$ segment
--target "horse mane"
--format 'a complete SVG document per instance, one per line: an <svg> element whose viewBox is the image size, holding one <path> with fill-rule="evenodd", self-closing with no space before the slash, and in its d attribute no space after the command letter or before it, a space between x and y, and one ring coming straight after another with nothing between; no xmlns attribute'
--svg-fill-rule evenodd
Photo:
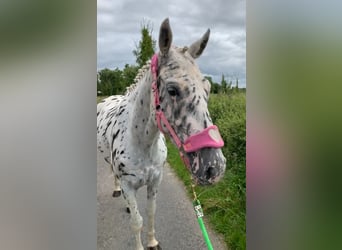
<svg viewBox="0 0 342 250"><path fill-rule="evenodd" d="M129 85L131 86L126 87L126 90L125 95L130 95L136 89L138 84L143 77L146 73L146 72L150 70L151 60L148 60L143 67L139 69L137 74L134 80L133 84Z"/></svg>
<svg viewBox="0 0 342 250"><path fill-rule="evenodd" d="M139 69L137 74L134 80L133 84L129 85L131 86L126 87L126 90L125 95L130 95L136 89L138 84L142 78L143 78L146 73L146 72L150 70L151 60L152 59L149 59L142 68ZM185 46L183 47L179 47L173 46L173 48L179 52L184 54L188 49L189 48Z"/></svg>

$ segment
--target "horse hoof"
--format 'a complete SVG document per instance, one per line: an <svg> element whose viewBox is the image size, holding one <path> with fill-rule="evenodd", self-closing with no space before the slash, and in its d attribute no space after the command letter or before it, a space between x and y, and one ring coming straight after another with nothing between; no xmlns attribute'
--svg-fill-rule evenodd
<svg viewBox="0 0 342 250"><path fill-rule="evenodd" d="M126 209L127 214L128 213L130 213L130 210L128 206Z"/></svg>
<svg viewBox="0 0 342 250"><path fill-rule="evenodd" d="M147 247L147 250L162 250L162 249L159 244L153 247Z"/></svg>
<svg viewBox="0 0 342 250"><path fill-rule="evenodd" d="M119 197L121 195L121 191L120 190L118 191L114 191L112 195L114 197Z"/></svg>

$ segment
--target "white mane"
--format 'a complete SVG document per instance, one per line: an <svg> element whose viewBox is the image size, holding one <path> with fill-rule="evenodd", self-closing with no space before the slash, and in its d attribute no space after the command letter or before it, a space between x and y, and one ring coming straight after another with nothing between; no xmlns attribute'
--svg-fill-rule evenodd
<svg viewBox="0 0 342 250"><path fill-rule="evenodd" d="M136 88L140 80L141 80L148 70L150 70L151 60L148 60L143 67L139 69L137 74L134 80L133 84L129 85L131 86L126 87L126 90L125 95L130 95Z"/></svg>

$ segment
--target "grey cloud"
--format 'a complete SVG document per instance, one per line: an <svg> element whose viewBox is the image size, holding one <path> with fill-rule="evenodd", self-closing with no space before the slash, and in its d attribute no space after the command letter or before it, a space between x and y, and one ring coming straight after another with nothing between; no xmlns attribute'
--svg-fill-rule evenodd
<svg viewBox="0 0 342 250"><path fill-rule="evenodd" d="M246 68L245 63L246 59L245 10L246 2L239 0L218 0L220 1L192 0L186 1L174 0L167 3L160 1L154 1L150 0L142 1L121 0L117 1L98 0L98 69L119 67L120 69L127 63L132 64L136 62L132 52L140 38L140 27L143 20L149 21L153 26L153 37L157 39L160 24L166 17L170 17L170 22L174 35L174 44L180 46L189 45L196 40L201 37L208 27L212 30L207 48L198 62L203 74L213 76L215 81L219 81L222 75L238 77L240 80L241 86L245 84L246 74L245 72Z"/></svg>

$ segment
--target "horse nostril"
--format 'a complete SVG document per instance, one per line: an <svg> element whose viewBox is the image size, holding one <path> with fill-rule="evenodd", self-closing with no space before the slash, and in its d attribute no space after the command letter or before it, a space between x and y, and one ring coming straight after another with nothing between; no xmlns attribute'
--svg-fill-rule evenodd
<svg viewBox="0 0 342 250"><path fill-rule="evenodd" d="M207 180L215 176L216 175L216 171L215 168L211 167L209 167L206 172L206 178Z"/></svg>

